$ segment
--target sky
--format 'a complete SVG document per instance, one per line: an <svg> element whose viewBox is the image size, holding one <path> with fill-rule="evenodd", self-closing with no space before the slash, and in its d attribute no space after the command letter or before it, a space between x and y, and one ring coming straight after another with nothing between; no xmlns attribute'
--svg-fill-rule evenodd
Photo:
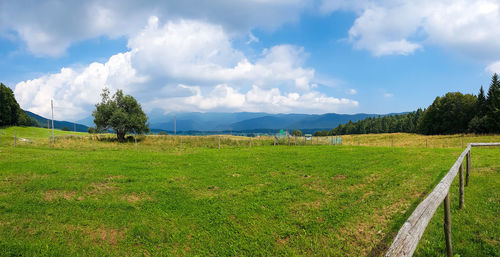
<svg viewBox="0 0 500 257"><path fill-rule="evenodd" d="M22 108L46 117L50 116L50 100L54 101L56 119L73 121L89 117L104 87L113 91L120 89L136 98L147 113L152 111L175 112L210 112L327 113L393 113L411 111L429 106L435 98L448 92L477 93L480 86L488 87L492 74L500 70L500 0L426 0L412 1L390 0L225 0L143 1L121 0L58 1L0 0L0 81L12 89Z"/></svg>

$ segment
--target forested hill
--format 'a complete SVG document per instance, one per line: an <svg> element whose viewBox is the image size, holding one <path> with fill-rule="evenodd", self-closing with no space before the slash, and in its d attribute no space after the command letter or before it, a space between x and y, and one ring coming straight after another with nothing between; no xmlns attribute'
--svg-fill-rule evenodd
<svg viewBox="0 0 500 257"><path fill-rule="evenodd" d="M481 86L478 95L467 94L463 94L459 92L451 92L441 97L437 97L432 104L425 111L421 109L406 114L396 115L391 115L380 117L371 117L355 122L344 123L329 131L325 130L316 132L315 135L335 135L352 134L383 133L404 132L409 133L432 134L482 133L500 133L500 82L497 74L494 74L487 95Z"/></svg>
<svg viewBox="0 0 500 257"><path fill-rule="evenodd" d="M54 128L57 129L61 129L66 128L72 131L76 130L78 132L88 132L89 127L81 124L65 121L54 120ZM51 121L50 120L41 116L36 114L29 111L25 111L25 113L36 120L41 127L47 127L47 121ZM51 128L52 124L50 124Z"/></svg>
<svg viewBox="0 0 500 257"><path fill-rule="evenodd" d="M0 83L0 126L10 126L14 125L27 126L38 126L37 122L29 116L21 109L14 96L13 91L2 83Z"/></svg>

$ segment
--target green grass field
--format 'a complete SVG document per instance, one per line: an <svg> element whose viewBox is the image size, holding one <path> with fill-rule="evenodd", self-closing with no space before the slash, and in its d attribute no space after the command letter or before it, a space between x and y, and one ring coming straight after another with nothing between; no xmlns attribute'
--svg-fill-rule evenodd
<svg viewBox="0 0 500 257"><path fill-rule="evenodd" d="M55 150L47 147L46 134L14 148L8 138L0 146L0 256L71 256L75 255L108 256L164 255L177 256L248 256L263 255L348 256L381 256L388 247L400 227L419 203L449 169L463 149L455 148L339 146L316 145L296 147L272 146L272 140L250 148L246 138L228 138L222 149L216 149L216 137L207 137L208 143L204 147L200 138L186 137L182 149L179 144L170 137L146 137L141 139L137 151L132 143L119 144L108 140L96 141L96 151L91 151L88 136L57 138ZM458 183L456 178L452 191L452 227L455 253L465 256L500 256L499 245L500 232L499 219L500 148L479 149L474 147L472 157L473 171L466 191L465 210L458 211ZM436 213L416 251L417 256L441 255L445 254L442 227L442 207Z"/></svg>

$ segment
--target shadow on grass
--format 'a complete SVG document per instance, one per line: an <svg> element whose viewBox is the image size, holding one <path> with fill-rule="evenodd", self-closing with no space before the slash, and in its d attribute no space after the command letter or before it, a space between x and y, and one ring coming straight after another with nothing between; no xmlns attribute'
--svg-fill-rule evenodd
<svg viewBox="0 0 500 257"><path fill-rule="evenodd" d="M435 187L448 171L449 170L443 170L436 178L419 196L411 205L403 215L395 218L390 226L390 232L375 246L372 249L368 255L369 257L379 256L386 252L389 249L390 245L404 223L409 217L415 209L425 198Z"/></svg>

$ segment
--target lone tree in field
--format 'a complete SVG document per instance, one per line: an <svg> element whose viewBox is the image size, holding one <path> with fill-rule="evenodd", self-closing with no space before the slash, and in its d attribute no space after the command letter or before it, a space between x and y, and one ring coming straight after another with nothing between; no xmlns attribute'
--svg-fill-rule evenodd
<svg viewBox="0 0 500 257"><path fill-rule="evenodd" d="M101 94L102 98L101 103L96 104L96 108L92 113L97 131L106 131L110 129L116 132L118 140L121 142L125 141L125 135L128 133L138 133L140 134L149 132L149 125L147 122L147 117L140 105L132 96L123 94L122 90L118 90L111 98L109 89L105 88Z"/></svg>
<svg viewBox="0 0 500 257"><path fill-rule="evenodd" d="M298 137L302 136L302 131L298 130L299 129L294 129L292 133L292 136L300 136Z"/></svg>

